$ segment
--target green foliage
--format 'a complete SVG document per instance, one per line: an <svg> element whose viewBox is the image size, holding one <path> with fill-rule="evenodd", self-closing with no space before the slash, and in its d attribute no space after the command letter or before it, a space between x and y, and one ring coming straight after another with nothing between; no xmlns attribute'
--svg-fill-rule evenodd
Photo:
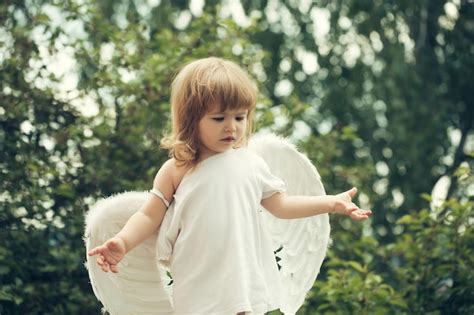
<svg viewBox="0 0 474 315"><path fill-rule="evenodd" d="M472 267L474 263L474 234L473 229L474 201L459 201L451 198L441 206L433 211L425 209L413 214L404 216L397 222L406 228L404 233L393 246L390 246L390 253L393 258L393 267L399 286L403 291L410 309L418 313L425 313L434 312L442 314L471 314L474 310L473 304L474 294Z"/></svg>
<svg viewBox="0 0 474 315"><path fill-rule="evenodd" d="M370 271L370 267L361 264L355 261L343 261L336 259L327 264L328 272L326 281L317 282L311 294L312 298L306 308L312 310L307 312L302 308L302 314L308 313L335 314L399 314L407 310L406 303L398 292L392 287L384 282L382 276Z"/></svg>
<svg viewBox="0 0 474 315"><path fill-rule="evenodd" d="M293 2L279 2L271 20L263 18L258 21L260 30L252 36L272 54L264 63L268 79L264 83L274 105L285 107L291 116L286 127L287 133L293 133L295 123L304 122L311 131L312 136L319 137L333 131L340 132L348 126L354 129L362 142L346 143L342 160L348 164L358 160L360 148L367 149L374 164L389 171L371 174L371 183L378 187L369 196L375 209L382 209L402 215L424 206L419 194L429 192L440 176L451 173L467 158L461 149L455 153L449 138L449 130L458 129L462 132L461 148L474 123L473 104L469 93L474 87L472 81L462 79L474 69L469 51L473 48L473 29L469 23L473 16L472 6L464 1L457 3L449 1L401 2L317 1L307 6ZM376 212L373 219L376 233L387 242L392 241L396 234L392 229L394 220L386 217L384 212ZM293 88L289 96L272 93L282 80L287 80ZM258 2L246 2L250 11L266 5ZM297 112L292 110L300 104L307 105L305 110ZM447 155L454 157L453 164L443 158ZM403 199L395 198L401 194Z"/></svg>
<svg viewBox="0 0 474 315"><path fill-rule="evenodd" d="M374 218L362 224L337 216L332 217L332 243L328 258L301 314L413 314L473 314L474 292L472 274L473 256L472 144L473 111L472 94L473 49L472 6L464 1L385 2L381 1L312 2L277 1L273 10L269 1L241 1L250 20L247 27L219 17L221 2L207 1L202 14L189 14L187 1L84 1L9 1L0 4L0 235L0 314L96 314L101 307L93 295L83 263L85 256L82 240L84 213L98 198L126 190L146 190L167 154L158 148L161 137L169 128L169 85L178 68L192 59L213 55L229 58L248 68L260 87L257 128L268 128L280 134L293 137L318 167L328 194L358 186L360 191L357 203L374 210ZM428 209L431 188L443 174L451 179L448 202ZM277 87L284 80L291 88L283 94ZM69 78L63 67L78 75ZM309 131L301 135L301 124ZM189 16L189 23L180 25Z"/></svg>
<svg viewBox="0 0 474 315"><path fill-rule="evenodd" d="M97 198L126 190L140 190L148 188L161 164L168 155L159 149L159 141L169 122L169 86L175 72L187 61L211 54L237 59L230 51L231 44L239 43L244 51L252 49L246 38L232 21L218 20L211 11L192 21L187 32L171 26L171 20L142 20L131 23L137 16L136 7L120 8L110 16L102 2L87 1L79 3L69 2L50 4L37 2L25 7L20 3L0 4L1 11L10 12L0 35L11 39L7 46L2 46L0 92L2 101L0 105L1 185L0 237L3 241L0 247L0 314L90 314L99 312L99 305L94 296L83 264L85 257L82 239L84 213ZM66 51L72 51L78 75L77 88L69 91L59 85L63 78L45 59L48 55L56 58ZM247 54L238 62L250 66L261 58ZM175 15L180 11L168 5L169 14ZM120 24L116 19L123 21L124 15L128 23ZM82 109L93 103L87 112ZM62 25L56 22L63 18Z"/></svg>
<svg viewBox="0 0 474 315"><path fill-rule="evenodd" d="M300 314L467 314L473 313L474 290L472 268L474 264L474 202L464 195L456 199L451 199L432 209L424 209L402 216L395 224L403 228L403 232L394 242L381 247L379 242L371 236L359 237L348 231L339 230L334 233L333 244L330 248L328 258L322 269L327 269L315 284L306 305L301 309ZM461 183L465 185L471 184L474 178L470 173ZM455 173L464 173L459 170Z"/></svg>
<svg viewBox="0 0 474 315"><path fill-rule="evenodd" d="M373 237L363 237L359 240L346 241L342 246L353 255L353 260L338 257L335 253L339 249L330 248L328 259L322 268L327 270L315 284L307 302L297 314L471 314L473 310L472 302L474 293L473 278L471 268L474 262L473 248L474 242L472 225L474 216L473 201L460 202L456 200L449 200L434 212L426 210L403 216L397 223L405 228L403 235L394 243L382 248Z"/></svg>

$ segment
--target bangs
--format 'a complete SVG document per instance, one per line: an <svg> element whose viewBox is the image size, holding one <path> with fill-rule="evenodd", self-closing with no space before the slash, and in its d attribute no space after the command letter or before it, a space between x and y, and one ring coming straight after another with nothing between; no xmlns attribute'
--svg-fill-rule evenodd
<svg viewBox="0 0 474 315"><path fill-rule="evenodd" d="M194 82L191 93L193 98L198 102L197 106L201 108L202 112L208 112L218 107L221 112L228 110L245 109L250 111L254 109L256 102L256 89L251 81L243 70L232 63L224 60L219 60L206 67L203 64L203 69L196 69Z"/></svg>

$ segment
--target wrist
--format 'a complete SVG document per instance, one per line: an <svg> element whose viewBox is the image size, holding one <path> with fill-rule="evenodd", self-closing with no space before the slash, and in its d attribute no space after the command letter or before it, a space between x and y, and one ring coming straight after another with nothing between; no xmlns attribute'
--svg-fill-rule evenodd
<svg viewBox="0 0 474 315"><path fill-rule="evenodd" d="M342 206L343 206L343 204L339 198L337 197L339 196L331 196L331 213L344 214Z"/></svg>
<svg viewBox="0 0 474 315"><path fill-rule="evenodd" d="M327 208L329 209L328 212L329 214L333 214L336 213L336 202L337 200L336 196L332 195L326 195L326 200Z"/></svg>
<svg viewBox="0 0 474 315"><path fill-rule="evenodd" d="M127 243L124 237L119 234L118 234L113 238L115 238L117 243L119 243L122 248L124 249L124 250L125 255L128 251L128 248Z"/></svg>

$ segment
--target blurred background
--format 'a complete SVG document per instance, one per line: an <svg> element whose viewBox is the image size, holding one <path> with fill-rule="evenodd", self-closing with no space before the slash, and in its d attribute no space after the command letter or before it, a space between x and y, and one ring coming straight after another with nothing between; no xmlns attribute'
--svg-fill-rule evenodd
<svg viewBox="0 0 474 315"><path fill-rule="evenodd" d="M290 138L317 166L329 195L357 185L360 192L355 202L374 211L372 219L363 223L332 215L332 243L320 275L299 314L474 314L474 208L474 137L473 124L474 58L474 4L472 0L371 1L361 0L331 1L230 0L218 1L120 0L4 1L0 5L0 314L98 314L101 308L92 291L84 264L86 251L83 244L84 214L97 199L124 191L149 189L159 167L167 158L167 152L159 149L160 138L169 128L169 86L174 75L185 62L210 55L231 59L249 71L260 89L256 126L257 132L274 132Z"/></svg>

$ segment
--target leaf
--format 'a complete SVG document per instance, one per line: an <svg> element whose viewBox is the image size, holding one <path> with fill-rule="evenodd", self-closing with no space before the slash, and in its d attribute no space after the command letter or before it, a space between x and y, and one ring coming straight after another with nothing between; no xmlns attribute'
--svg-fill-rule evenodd
<svg viewBox="0 0 474 315"><path fill-rule="evenodd" d="M467 179L470 173L470 169L469 166L463 166L465 165L458 167L453 174L456 178L457 176L460 181Z"/></svg>
<svg viewBox="0 0 474 315"><path fill-rule="evenodd" d="M359 263L355 261L348 261L347 264L357 271L364 274L367 272L367 269L364 267Z"/></svg>
<svg viewBox="0 0 474 315"><path fill-rule="evenodd" d="M51 20L49 16L47 14L43 13L39 13L34 16L35 21L40 24L47 24L52 21Z"/></svg>
<svg viewBox="0 0 474 315"><path fill-rule="evenodd" d="M10 272L10 268L7 266L0 266L0 275L6 275Z"/></svg>
<svg viewBox="0 0 474 315"><path fill-rule="evenodd" d="M399 224L409 224L413 222L414 220L412 216L408 214L403 216L399 219L398 219L396 223Z"/></svg>
<svg viewBox="0 0 474 315"><path fill-rule="evenodd" d="M426 193L423 193L420 195L423 200L425 200L430 203L434 200L433 199L431 195Z"/></svg>
<svg viewBox="0 0 474 315"><path fill-rule="evenodd" d="M60 195L71 198L75 196L75 193L71 185L65 183L61 183L57 189L58 196L59 195Z"/></svg>

